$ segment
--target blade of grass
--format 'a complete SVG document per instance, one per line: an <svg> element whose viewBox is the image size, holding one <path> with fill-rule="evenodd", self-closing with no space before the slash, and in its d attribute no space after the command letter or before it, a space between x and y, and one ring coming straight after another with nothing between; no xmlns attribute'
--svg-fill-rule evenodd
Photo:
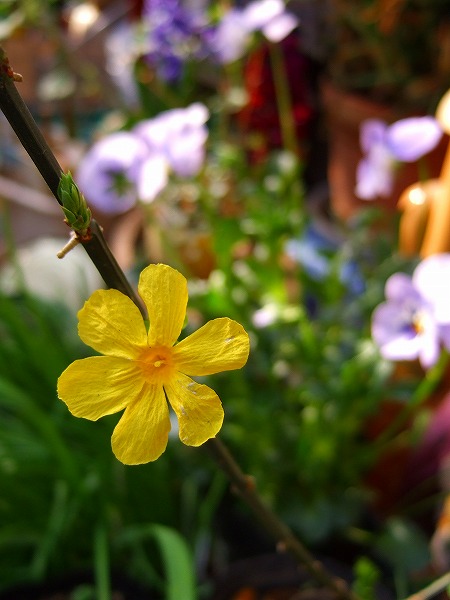
<svg viewBox="0 0 450 600"><path fill-rule="evenodd" d="M97 600L111 600L110 564L108 537L106 527L103 521L98 524L94 534L94 566L95 572L96 594Z"/></svg>
<svg viewBox="0 0 450 600"><path fill-rule="evenodd" d="M197 595L192 554L183 537L175 529L160 525L151 524L134 528L128 528L121 537L121 543L128 545L133 545L146 540L153 540L157 544L165 570L165 600L197 600Z"/></svg>

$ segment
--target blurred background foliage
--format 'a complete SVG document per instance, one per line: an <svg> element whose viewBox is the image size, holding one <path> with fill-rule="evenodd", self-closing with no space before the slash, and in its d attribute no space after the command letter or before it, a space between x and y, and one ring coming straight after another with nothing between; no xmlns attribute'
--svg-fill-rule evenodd
<svg viewBox="0 0 450 600"><path fill-rule="evenodd" d="M251 355L244 370L215 375L212 384L224 403L226 417L221 435L267 501L310 547L351 563L344 548L350 545L369 558L354 569L361 589L373 588L377 563L398 596L409 593L415 584L409 578L428 564L429 506L440 501L440 491L397 509L398 497L390 498L374 473L389 448L373 441L388 423L391 407L395 414L404 407L424 375L416 364L399 368L381 358L370 336L371 311L383 300L386 278L400 270L411 272L418 259L397 254L397 215L372 208L360 212L347 222L336 221L313 196L317 163L313 108L304 98L298 152L291 152L282 110L273 139L262 121L251 127L241 112L250 91L245 86L250 60L219 66L188 64L176 86L159 80L141 57L131 59L138 101L129 106L116 88L114 97L102 86L105 64L82 58L73 72L72 48L61 35L53 39L45 76L61 65L84 87L60 76L60 87L44 86L31 104L63 165L74 167L92 142L111 131L127 130L165 109L199 100L207 103L211 115L205 163L200 173L187 181L174 175L156 200L117 217L93 209L133 284L141 269L151 261L166 261L188 276L190 295L185 336L209 319L226 315L242 323L251 337ZM78 340L72 287L54 300L37 293L14 233L14 211L3 201L1 220L5 248L3 261L13 267L17 284L12 288L3 277L0 286L0 595L20 584L45 582L76 573L89 573L94 582L80 585L73 600L111 598L110 572L124 574L160 599L185 600L210 597L214 579L234 558L272 548L203 450L180 445L175 422L167 451L156 463L134 467L123 467L111 454L110 439L117 415L93 423L72 417L56 396L56 379L70 362L93 353ZM0 2L1 37L7 39L27 27L57 27L68 18L61 2ZM26 169L19 149L12 150L1 149L3 173L16 176ZM275 43L267 48L260 35L248 52L276 68ZM47 286L57 286L64 263L52 264ZM426 424L419 420L406 435L406 448ZM402 478L402 462L390 473L382 462L384 478ZM22 188L38 187L35 176L26 177ZM215 20L220 3L208 7ZM79 272L68 270L76 288ZM422 529L417 522L423 515L427 525Z"/></svg>

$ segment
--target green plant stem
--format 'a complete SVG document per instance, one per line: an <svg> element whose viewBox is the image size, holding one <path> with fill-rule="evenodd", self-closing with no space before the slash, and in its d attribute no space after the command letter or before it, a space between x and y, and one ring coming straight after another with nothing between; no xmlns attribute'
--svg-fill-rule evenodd
<svg viewBox="0 0 450 600"><path fill-rule="evenodd" d="M279 549L291 552L317 582L333 591L340 600L357 600L345 582L331 576L300 542L294 535L263 502L254 486L249 484L250 480L240 469L224 445L217 439L212 439L207 443L212 455L245 501L277 543ZM15 87L6 54L0 45L0 107L55 197L59 201L57 192L62 170L29 111ZM120 290L131 298L142 311L141 304L107 245L100 228L96 222L92 220L91 225L92 240L82 242L88 254L108 286ZM108 564L106 530L100 527L96 532L94 544L98 586L98 599L108 600L110 596L105 580Z"/></svg>
<svg viewBox="0 0 450 600"><path fill-rule="evenodd" d="M0 108L9 122L23 146L36 166L56 200L61 204L58 195L58 185L63 171L30 112L16 88L6 52L0 44ZM101 229L96 221L92 220L90 226L90 238L81 242L90 258L97 268L107 286L117 289L130 297L143 312L140 301L117 263L106 242Z"/></svg>
<svg viewBox="0 0 450 600"><path fill-rule="evenodd" d="M107 529L102 519L94 533L94 566L95 572L96 598L99 600L111 600L110 570L109 551Z"/></svg>
<svg viewBox="0 0 450 600"><path fill-rule="evenodd" d="M308 572L316 582L333 591L339 599L356 600L357 596L350 590L344 581L330 575L293 533L262 500L252 479L244 474L224 444L217 438L212 438L206 442L206 446L212 456L231 481L236 492L246 503L268 532L276 542L278 551L289 551Z"/></svg>
<svg viewBox="0 0 450 600"><path fill-rule="evenodd" d="M301 149L298 141L297 130L289 78L286 67L286 63L282 48L280 44L270 43L268 48L277 106L278 116L283 144L284 149L293 155L296 160L296 172L299 173L299 168L301 163L302 155ZM292 214L297 214L301 206L303 196L300 177L296 177L295 182L292 183L291 193L285 198L286 208L290 207ZM305 221L303 216L297 219L295 230L298 231L299 223Z"/></svg>
<svg viewBox="0 0 450 600"><path fill-rule="evenodd" d="M450 586L450 572L447 572L429 585L405 599L406 600L427 600L431 598L444 591L448 587Z"/></svg>
<svg viewBox="0 0 450 600"><path fill-rule="evenodd" d="M271 43L269 46L269 53L271 64L272 75L274 83L280 125L284 148L293 153L296 157L300 156L296 133L296 125L295 123L288 78L282 50L279 44Z"/></svg>
<svg viewBox="0 0 450 600"><path fill-rule="evenodd" d="M447 351L443 350L437 363L426 372L422 380L408 403L404 408L375 441L373 445L373 449L375 453L379 452L401 432L408 420L419 406L428 399L439 384L446 369L449 363L450 355Z"/></svg>

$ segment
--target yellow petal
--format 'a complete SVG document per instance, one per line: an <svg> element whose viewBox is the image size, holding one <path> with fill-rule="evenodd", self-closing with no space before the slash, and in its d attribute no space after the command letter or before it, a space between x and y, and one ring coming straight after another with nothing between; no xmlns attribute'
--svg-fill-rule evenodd
<svg viewBox="0 0 450 600"><path fill-rule="evenodd" d="M171 428L168 407L163 388L157 385L145 385L138 399L128 406L115 429L112 438L112 448L115 455L122 463L130 465L141 464L156 460L165 450L168 439L168 434Z"/></svg>
<svg viewBox="0 0 450 600"><path fill-rule="evenodd" d="M138 308L127 296L114 289L108 290L99 290L93 293L78 314L79 322L78 331L81 338L84 342L95 350L105 355L129 358L134 358L139 353L139 349L147 345L147 333L144 321Z"/></svg>
<svg viewBox="0 0 450 600"><path fill-rule="evenodd" d="M180 440L188 446L199 446L218 433L223 423L224 413L220 399L212 389L205 385L199 384L181 373L177 373L171 382L164 387L169 401L178 418Z"/></svg>
<svg viewBox="0 0 450 600"><path fill-rule="evenodd" d="M188 375L202 376L243 367L247 360L249 352L249 336L239 323L228 318L220 318L208 322L202 327L175 346L173 350L174 362L178 370Z"/></svg>
<svg viewBox="0 0 450 600"><path fill-rule="evenodd" d="M159 345L168 347L172 346L179 337L185 318L188 295L186 279L176 270L166 265L160 264L152 264L142 271L139 282L138 291L147 308L150 324L148 343L151 346Z"/></svg>
<svg viewBox="0 0 450 600"><path fill-rule="evenodd" d="M58 396L66 404L73 415L95 421L103 416L115 413L123 409L140 395L144 382L141 371L135 363L126 359L113 357L97 356L74 361L58 378L57 390Z"/></svg>

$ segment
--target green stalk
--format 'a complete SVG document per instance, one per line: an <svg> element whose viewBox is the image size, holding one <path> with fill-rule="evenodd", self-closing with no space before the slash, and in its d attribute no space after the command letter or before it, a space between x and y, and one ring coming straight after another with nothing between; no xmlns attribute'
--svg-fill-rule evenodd
<svg viewBox="0 0 450 600"><path fill-rule="evenodd" d="M378 437L373 445L372 449L376 456L378 452L382 452L384 447L391 442L395 440L395 436L401 433L403 427L421 404L426 401L435 390L441 381L449 363L450 357L449 353L443 350L437 363L427 371L411 398L409 402L399 414L394 418L386 429Z"/></svg>
<svg viewBox="0 0 450 600"><path fill-rule="evenodd" d="M97 525L94 534L94 564L95 574L96 596L97 600L111 600L110 568L109 549L107 530L103 520Z"/></svg>
<svg viewBox="0 0 450 600"><path fill-rule="evenodd" d="M299 149L296 134L296 127L294 117L288 78L281 48L279 44L269 43L269 53L271 64L272 75L275 88L277 105L280 125L284 148L292 153L298 158L300 157Z"/></svg>

